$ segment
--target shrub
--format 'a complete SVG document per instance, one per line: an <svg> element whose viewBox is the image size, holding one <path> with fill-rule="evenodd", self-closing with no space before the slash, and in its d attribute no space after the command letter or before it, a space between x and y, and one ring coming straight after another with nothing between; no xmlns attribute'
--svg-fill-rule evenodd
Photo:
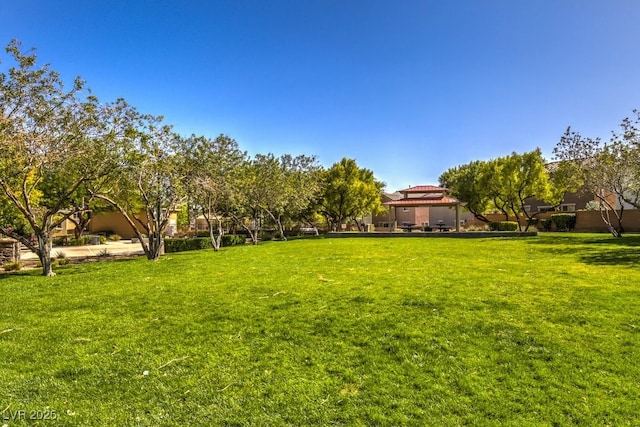
<svg viewBox="0 0 640 427"><path fill-rule="evenodd" d="M75 239L77 238L73 238L69 240L69 244L73 246L81 246L86 244L88 240L88 237L86 236L82 236L82 237Z"/></svg>
<svg viewBox="0 0 640 427"><path fill-rule="evenodd" d="M245 244L246 238L246 236L242 234L239 235L235 234L231 234L227 235L223 235L222 238L221 242L221 246L227 247L228 246L241 245Z"/></svg>
<svg viewBox="0 0 640 427"><path fill-rule="evenodd" d="M66 236L58 236L60 237L56 237L52 238L52 244L55 246L62 246L68 244L68 241Z"/></svg>
<svg viewBox="0 0 640 427"><path fill-rule="evenodd" d="M540 224L542 227L543 231L547 231L545 232L551 231L551 228L553 223L551 219L545 218L540 220Z"/></svg>
<svg viewBox="0 0 640 427"><path fill-rule="evenodd" d="M164 244L166 253L188 251L206 249L211 249L212 247L211 241L209 237L197 237L195 238L179 238L165 239ZM223 235L221 241L221 246L226 247L245 243L245 235Z"/></svg>
<svg viewBox="0 0 640 427"><path fill-rule="evenodd" d="M491 231L514 231L518 230L518 223L514 221L493 221L495 222L491 222L488 224L490 232Z"/></svg>
<svg viewBox="0 0 640 427"><path fill-rule="evenodd" d="M108 237L109 240L116 242L121 240L121 236L117 234L113 234Z"/></svg>
<svg viewBox="0 0 640 427"><path fill-rule="evenodd" d="M15 261L13 262L9 262L4 264L3 267L5 271L18 271L22 269L22 265L19 261Z"/></svg>
<svg viewBox="0 0 640 427"><path fill-rule="evenodd" d="M555 225L558 231L570 231L575 228L576 218L575 214L551 214L551 220Z"/></svg>
<svg viewBox="0 0 640 427"><path fill-rule="evenodd" d="M210 239L207 237L197 237L195 238L185 238L169 239L165 239L164 244L165 252L167 253L189 251L194 250L207 249L212 247Z"/></svg>

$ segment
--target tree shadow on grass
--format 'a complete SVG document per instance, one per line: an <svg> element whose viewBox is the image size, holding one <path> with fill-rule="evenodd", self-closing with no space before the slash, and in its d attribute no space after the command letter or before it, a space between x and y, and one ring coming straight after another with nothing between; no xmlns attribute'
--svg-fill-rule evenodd
<svg viewBox="0 0 640 427"><path fill-rule="evenodd" d="M640 246L640 235L635 234L631 235L625 235L621 238L616 238L608 234L604 234L594 237L584 237L577 234L572 234L564 235L561 233L554 233L553 235L539 234L536 239L528 240L528 243L532 244L560 246L570 245L574 246L595 245L606 245L625 246L629 247Z"/></svg>
<svg viewBox="0 0 640 427"><path fill-rule="evenodd" d="M0 271L0 280L13 279L24 277L30 277L37 276L41 275L41 269L29 269L29 270L9 272Z"/></svg>
<svg viewBox="0 0 640 427"><path fill-rule="evenodd" d="M53 269L56 275L66 275L85 274L90 270L95 271L105 267L104 263L124 263L134 261L143 258L143 255L124 255L120 256L96 257L91 257L71 258L69 264L55 267ZM0 269L0 280L12 279L30 277L42 277L42 268L31 265L21 271L5 272Z"/></svg>
<svg viewBox="0 0 640 427"><path fill-rule="evenodd" d="M640 248L636 249L630 248L615 248L617 249L601 250L594 252L586 252L579 255L579 260L587 264L602 265L640 266Z"/></svg>
<svg viewBox="0 0 640 427"><path fill-rule="evenodd" d="M598 265L607 265L636 266L640 265L640 236L636 235L628 236L621 238L616 238L606 235L594 237L585 237L578 235L555 235L551 236L542 236L534 241L529 241L529 244L545 246L540 250L557 255L570 255L577 256L580 261L587 264Z"/></svg>

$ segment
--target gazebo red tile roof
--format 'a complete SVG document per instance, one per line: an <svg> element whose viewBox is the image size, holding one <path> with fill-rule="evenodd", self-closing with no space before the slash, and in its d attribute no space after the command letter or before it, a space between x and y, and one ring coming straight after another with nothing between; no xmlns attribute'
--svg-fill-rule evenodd
<svg viewBox="0 0 640 427"><path fill-rule="evenodd" d="M426 206L445 205L454 206L460 203L456 198L446 197L434 197L416 198L402 199L391 201L384 203L384 205L391 206Z"/></svg>
<svg viewBox="0 0 640 427"><path fill-rule="evenodd" d="M417 186L410 187L406 189L400 190L397 192L404 193L440 193L447 192L450 190L444 187L440 187L429 185L421 185Z"/></svg>

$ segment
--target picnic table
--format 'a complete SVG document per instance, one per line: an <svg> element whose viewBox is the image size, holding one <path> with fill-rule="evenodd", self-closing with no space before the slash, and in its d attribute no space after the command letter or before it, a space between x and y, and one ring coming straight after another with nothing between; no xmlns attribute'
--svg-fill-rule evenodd
<svg viewBox="0 0 640 427"><path fill-rule="evenodd" d="M435 227L440 231L446 231L446 232L450 231L451 227L447 225L443 222L441 221L437 221L439 222L435 224Z"/></svg>

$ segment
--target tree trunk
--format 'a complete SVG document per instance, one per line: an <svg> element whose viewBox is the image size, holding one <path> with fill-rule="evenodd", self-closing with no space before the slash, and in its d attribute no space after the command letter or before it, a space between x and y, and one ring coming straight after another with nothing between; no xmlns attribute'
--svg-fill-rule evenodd
<svg viewBox="0 0 640 427"><path fill-rule="evenodd" d="M160 232L153 232L149 237L148 250L146 253L148 260L154 261L159 259L160 254L162 246L162 238Z"/></svg>
<svg viewBox="0 0 640 427"><path fill-rule="evenodd" d="M477 212L470 209L469 208L469 212L474 215L474 218L480 221L485 223L489 223L490 222L485 216L480 213Z"/></svg>
<svg viewBox="0 0 640 427"><path fill-rule="evenodd" d="M258 242L259 236L262 229L262 224L259 225L259 211L256 209L254 212L253 219L254 227L253 231L249 230L251 236L252 244L257 246Z"/></svg>
<svg viewBox="0 0 640 427"><path fill-rule="evenodd" d="M75 228L74 229L74 236L77 241L81 238L84 231L88 226L92 219L89 215L85 217L83 213L78 213L78 221L69 216L70 221L74 224Z"/></svg>
<svg viewBox="0 0 640 427"><path fill-rule="evenodd" d="M214 229L209 219L205 216L207 223L208 223L210 239L213 247L214 252L219 252L221 245L221 240L223 232L221 222L218 218L217 223L217 236L214 232Z"/></svg>
<svg viewBox="0 0 640 427"><path fill-rule="evenodd" d="M282 241L287 241L287 239L285 235L284 226L283 226L280 218L278 218L277 223L279 230L279 231L281 238Z"/></svg>
<svg viewBox="0 0 640 427"><path fill-rule="evenodd" d="M218 230L219 232L217 236L216 236L212 227L210 225L209 229L209 233L214 252L218 252L220 248L221 242L221 238L220 229Z"/></svg>
<svg viewBox="0 0 640 427"><path fill-rule="evenodd" d="M252 245L257 245L258 243L258 230L254 228L254 230L251 230L249 227L243 226L247 231L249 233Z"/></svg>
<svg viewBox="0 0 640 427"><path fill-rule="evenodd" d="M38 247L36 252L38 256L42 266L42 275L50 277L55 276L55 274L53 271L51 255L51 240L49 235L45 232L41 232L36 235L37 239Z"/></svg>
<svg viewBox="0 0 640 427"><path fill-rule="evenodd" d="M624 211L624 206L621 204L622 207L619 213L616 211L615 207L608 202L606 198L596 192L594 195L600 202L600 208L599 210L601 218L609 230L613 237L617 238L622 237L623 230L622 219ZM617 227L613 225L613 222L610 215L611 210L616 218L617 222Z"/></svg>
<svg viewBox="0 0 640 427"><path fill-rule="evenodd" d="M278 228L278 233L280 234L280 238L282 241L286 241L287 239L284 232L284 227L282 223L282 219L281 215L276 216L268 209L263 209L270 217L274 222Z"/></svg>
<svg viewBox="0 0 640 427"><path fill-rule="evenodd" d="M602 209L601 207L600 212L601 218L607 227L612 236L618 238L622 237L622 218L616 212L617 223L618 221L618 227L615 227L612 223L609 212L609 209ZM605 214L606 211L606 216Z"/></svg>

